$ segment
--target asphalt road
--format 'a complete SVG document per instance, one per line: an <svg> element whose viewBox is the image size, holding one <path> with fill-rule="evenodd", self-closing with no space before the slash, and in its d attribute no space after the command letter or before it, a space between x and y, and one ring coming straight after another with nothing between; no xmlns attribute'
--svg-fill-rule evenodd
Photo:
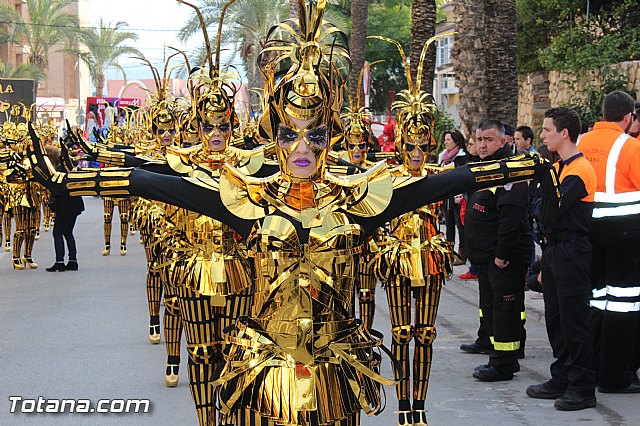
<svg viewBox="0 0 640 426"><path fill-rule="evenodd" d="M151 346L148 341L148 317L145 287L145 257L137 235L129 237L128 254L121 258L116 248L109 257L102 257L102 204L99 198L84 198L87 209L80 217L76 228L80 270L76 272L48 273L43 270L52 264L54 259L51 233L43 233L35 248L34 259L41 265L38 270L12 271L10 253L0 253L0 425L198 425L187 384L186 368L182 369L178 388L165 388L164 382L165 345ZM523 392L528 385L545 381L552 358L544 327L542 300L527 293L528 333L526 359L521 361L521 372L510 382L481 383L471 377L474 367L487 361L487 356L465 354L458 349L460 344L472 341L477 327L477 284L453 279L448 282L443 291L437 325L438 333L427 403L429 421L432 426L525 425L640 425L640 396L599 394L597 408L574 412L558 412L553 407L553 401L530 399ZM38 406L25 400L52 399L114 400L149 399L151 408L148 413L84 413L64 414L42 413L11 413L11 405L36 410ZM397 403L394 389L387 387L387 407L380 416L363 419L362 425L390 426L396 424ZM384 292L379 289L375 328L385 333L385 343L390 343L389 320ZM382 372L390 377L392 368L387 364ZM113 230L112 240L117 241L118 225ZM456 275L466 271L465 267L456 267ZM114 401L114 408L121 409L120 402ZM183 367L187 358L183 350Z"/></svg>

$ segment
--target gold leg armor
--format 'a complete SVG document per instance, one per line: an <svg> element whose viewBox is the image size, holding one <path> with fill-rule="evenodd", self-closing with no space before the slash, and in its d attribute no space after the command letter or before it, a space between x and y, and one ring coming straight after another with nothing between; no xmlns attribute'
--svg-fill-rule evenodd
<svg viewBox="0 0 640 426"><path fill-rule="evenodd" d="M22 260L22 245L25 239L28 217L27 208L22 206L17 206L12 208L13 214L16 224L16 229L13 240L13 265L14 269L20 270L24 269L24 264Z"/></svg>
<svg viewBox="0 0 640 426"><path fill-rule="evenodd" d="M177 386L179 378L180 354L180 343L182 335L183 322L180 312L179 299L173 287L165 282L165 309L163 318L164 326L165 343L168 358L165 375L165 382L166 386L171 387Z"/></svg>
<svg viewBox="0 0 640 426"><path fill-rule="evenodd" d="M3 223L4 221L4 248L6 252L10 251L11 247L11 225L13 214L11 209L4 211Z"/></svg>
<svg viewBox="0 0 640 426"><path fill-rule="evenodd" d="M395 386L399 401L408 401L410 398L410 392L409 377L410 373L409 358L409 344L412 338L413 334L411 323L411 281L401 276L392 276L385 287L390 311L390 315L392 330L392 340L391 351L395 358L399 361L402 371L394 371L396 379L400 382Z"/></svg>
<svg viewBox="0 0 640 426"><path fill-rule="evenodd" d="M127 251L126 246L129 229L129 214L131 207L131 202L129 198L118 199L118 206L120 222L120 254L125 255Z"/></svg>
<svg viewBox="0 0 640 426"><path fill-rule="evenodd" d="M198 414L200 425L215 424L215 420L211 422L215 417L215 404L211 379L216 364L221 360L221 355L213 338L214 334L214 325L213 312L209 297L200 295L188 287L180 285L177 287L180 306L189 356L188 369L191 394Z"/></svg>
<svg viewBox="0 0 640 426"><path fill-rule="evenodd" d="M373 268L369 266L368 257L364 256L359 260L358 270L358 274L356 278L357 282L357 296L359 301L360 313L360 317L364 324L368 329L372 329L375 311L375 292L377 281L377 279L373 272Z"/></svg>
<svg viewBox="0 0 640 426"><path fill-rule="evenodd" d="M416 305L415 308L416 317L414 330L415 342L415 349L413 363L413 400L425 401L426 397L430 373L432 358L432 344L436 337L435 319L436 320L442 285L444 277L432 276L426 286L415 288Z"/></svg>
<svg viewBox="0 0 640 426"><path fill-rule="evenodd" d="M110 254L111 241L112 219L115 203L115 199L108 197L103 197L104 215L104 242L105 246L102 255L106 256Z"/></svg>
<svg viewBox="0 0 640 426"><path fill-rule="evenodd" d="M179 378L180 354L180 343L182 335L183 323L180 311L180 303L176 288L169 279L170 262L165 262L163 266L161 275L164 289L164 301L165 309L163 318L166 350L168 355L165 376L165 382L166 386L171 387L177 386Z"/></svg>

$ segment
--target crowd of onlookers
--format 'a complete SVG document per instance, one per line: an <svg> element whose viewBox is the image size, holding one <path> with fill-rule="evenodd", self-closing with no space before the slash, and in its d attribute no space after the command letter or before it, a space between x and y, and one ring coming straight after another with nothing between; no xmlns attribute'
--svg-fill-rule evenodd
<svg viewBox="0 0 640 426"><path fill-rule="evenodd" d="M603 119L596 123L583 123L577 113L569 108L552 108L546 112L540 135L541 144L534 146L535 135L530 126L513 127L497 120L488 119L478 124L475 134L466 138L458 131L445 132L445 149L439 156L439 164L457 166L478 161L493 161L524 154L522 161L528 161L530 153L549 160L554 165L546 178L460 195L446 201L442 208L447 240L454 242L458 236L457 265L471 264L468 270L458 277L464 280L477 280L479 288L480 323L475 341L461 346L461 351L489 354L489 362L476 368L472 377L487 382L510 380L520 369L519 360L525 357L525 320L524 291L529 288L543 293L547 333L555 361L550 366L551 379L544 383L529 386L525 392L532 398L553 399L558 410L578 410L596 406L595 390L606 393L640 393L640 384L637 373L640 365L640 249L637 243L640 233L640 142L637 138L640 131L640 104L625 92L616 91L607 95L603 103ZM540 247L541 257L536 256L535 244Z"/></svg>

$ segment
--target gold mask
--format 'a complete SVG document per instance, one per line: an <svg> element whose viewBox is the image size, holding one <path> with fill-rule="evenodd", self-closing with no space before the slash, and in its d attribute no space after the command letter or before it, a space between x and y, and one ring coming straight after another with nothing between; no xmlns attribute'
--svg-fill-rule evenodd
<svg viewBox="0 0 640 426"><path fill-rule="evenodd" d="M295 182L318 179L323 177L329 145L329 140L328 129L326 125L321 125L316 127L305 129L299 129L292 125L280 124L278 128L276 148L277 156L283 176L287 179ZM316 168L306 177L302 177L294 176L289 166L288 161L291 156L297 149L303 141L312 153L316 162Z"/></svg>

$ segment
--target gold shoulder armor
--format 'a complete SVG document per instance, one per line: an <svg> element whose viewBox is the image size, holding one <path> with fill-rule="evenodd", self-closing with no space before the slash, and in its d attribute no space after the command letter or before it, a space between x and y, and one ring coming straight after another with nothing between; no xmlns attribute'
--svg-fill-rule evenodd
<svg viewBox="0 0 640 426"><path fill-rule="evenodd" d="M195 168L192 163L190 157L193 152L198 150L193 148L185 148L183 149L171 147L167 147L165 155L166 160L171 169L181 174L186 175L190 175Z"/></svg>
<svg viewBox="0 0 640 426"><path fill-rule="evenodd" d="M341 177L336 177L330 174L326 174L329 179L342 186L348 194L345 205L347 211L358 216L369 217L377 215L386 209L391 199L393 191L393 182L385 162L379 162L363 173Z"/></svg>
<svg viewBox="0 0 640 426"><path fill-rule="evenodd" d="M230 212L243 219L250 220L260 219L264 217L275 210L264 198L265 189L269 182L275 179L279 178L279 173L269 178L257 178L245 175L240 169L225 164L220 177L220 193L222 202Z"/></svg>
<svg viewBox="0 0 640 426"><path fill-rule="evenodd" d="M252 150L244 150L233 147L228 148L237 159L237 163L236 167L243 175L250 176L258 172L265 162L265 157L264 150L262 147Z"/></svg>

